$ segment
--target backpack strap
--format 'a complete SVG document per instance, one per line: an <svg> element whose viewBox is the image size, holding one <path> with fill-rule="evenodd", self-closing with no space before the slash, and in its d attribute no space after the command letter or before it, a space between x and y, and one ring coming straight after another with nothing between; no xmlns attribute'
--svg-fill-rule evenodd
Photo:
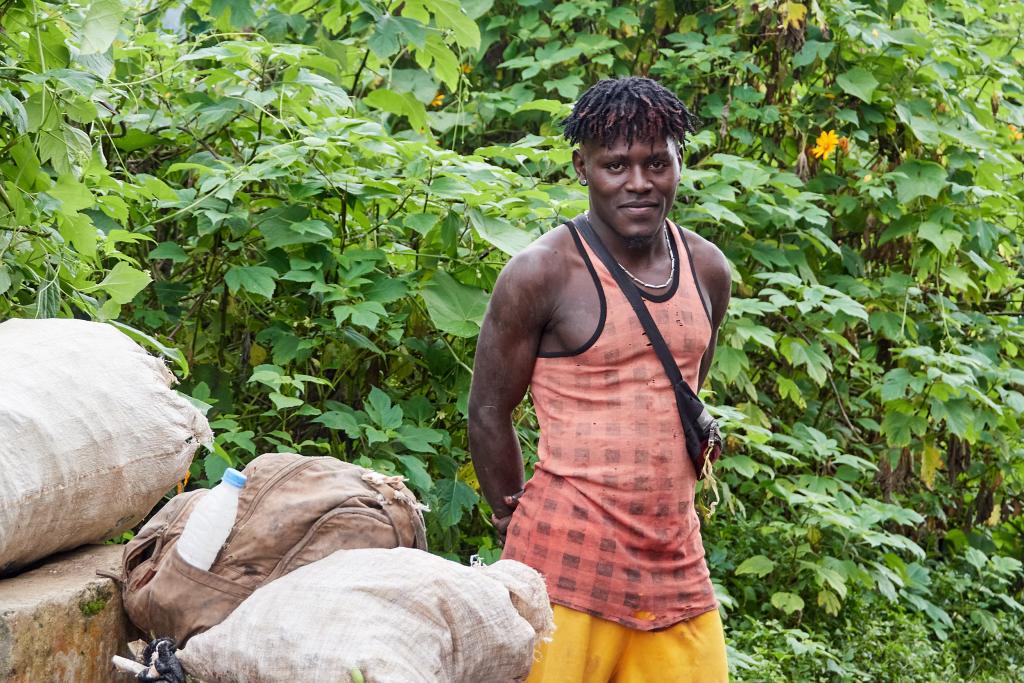
<svg viewBox="0 0 1024 683"><path fill-rule="evenodd" d="M404 476L387 476L370 470L362 474L362 480L377 492L383 499L382 509L391 522L393 527L398 535L400 544L422 550L428 550L422 511L426 507L420 504L404 484Z"/></svg>

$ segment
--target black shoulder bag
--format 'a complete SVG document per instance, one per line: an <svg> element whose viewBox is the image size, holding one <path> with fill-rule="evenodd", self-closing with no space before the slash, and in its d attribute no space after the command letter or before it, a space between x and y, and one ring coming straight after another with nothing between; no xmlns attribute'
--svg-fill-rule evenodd
<svg viewBox="0 0 1024 683"><path fill-rule="evenodd" d="M712 512L717 503L717 492L712 475L712 464L721 455L722 441L717 422L707 411L704 405L682 377L678 366L657 326L642 299L639 289L631 282L595 232L586 216L581 215L571 221L611 274L636 314L673 388L676 404L683 429L687 452L699 480L707 477L715 492L716 502L709 508Z"/></svg>

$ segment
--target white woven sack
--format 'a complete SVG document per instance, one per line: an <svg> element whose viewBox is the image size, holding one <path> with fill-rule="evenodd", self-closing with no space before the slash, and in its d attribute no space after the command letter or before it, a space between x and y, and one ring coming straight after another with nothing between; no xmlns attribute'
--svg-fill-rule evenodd
<svg viewBox="0 0 1024 683"><path fill-rule="evenodd" d="M399 548L342 550L256 589L226 620L206 632L191 638L179 656L189 674L207 683L349 683L351 669L358 668L367 683L510 683L525 680L533 663L535 645L553 631L552 614L543 580L535 570L515 561L501 561L488 567L466 567L419 550Z"/></svg>
<svg viewBox="0 0 1024 683"><path fill-rule="evenodd" d="M208 422L194 406L169 388L175 379L162 362L112 326L80 320L57 319L34 320L12 319L0 325L0 575L53 553L110 537L138 523L170 488L185 475L197 446L212 438Z"/></svg>

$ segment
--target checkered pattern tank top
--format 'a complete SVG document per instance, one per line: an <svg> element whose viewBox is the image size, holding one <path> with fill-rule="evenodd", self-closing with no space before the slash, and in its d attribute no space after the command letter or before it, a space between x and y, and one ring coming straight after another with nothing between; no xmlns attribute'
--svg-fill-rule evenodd
<svg viewBox="0 0 1024 683"><path fill-rule="evenodd" d="M570 353L541 355L536 362L530 387L540 426L539 461L510 524L503 558L522 561L544 574L552 602L642 630L659 629L696 616L717 607L704 556L698 517L694 509L695 476L686 448L672 389L634 311L603 264L569 224L575 244L597 287L601 308L599 327L585 346ZM671 245L679 265L668 291L660 295L643 294L651 314L692 389L697 387L700 363L711 337L711 327L683 232L670 223Z"/></svg>

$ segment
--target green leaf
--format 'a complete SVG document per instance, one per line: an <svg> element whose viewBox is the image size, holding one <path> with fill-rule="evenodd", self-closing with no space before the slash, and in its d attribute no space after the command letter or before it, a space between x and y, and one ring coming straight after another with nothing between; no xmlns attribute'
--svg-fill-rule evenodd
<svg viewBox="0 0 1024 683"><path fill-rule="evenodd" d="M262 364L255 367L247 382L258 382L276 390L280 388L287 377L281 368L275 365L269 364Z"/></svg>
<svg viewBox="0 0 1024 683"><path fill-rule="evenodd" d="M438 504L436 510L436 518L443 528L455 527L462 519L464 512L471 510L480 498L467 484L460 481L451 479L445 479L438 482L435 487L435 491L438 498Z"/></svg>
<svg viewBox="0 0 1024 683"><path fill-rule="evenodd" d="M763 555L756 555L749 558L739 565L734 572L736 575L751 574L760 577L765 576L773 571L775 564L772 560Z"/></svg>
<svg viewBox="0 0 1024 683"><path fill-rule="evenodd" d="M81 30L80 53L84 55L106 52L111 45L116 36L125 11L121 0L94 0L89 7Z"/></svg>
<svg viewBox="0 0 1024 683"><path fill-rule="evenodd" d="M57 277L48 274L51 279L47 279L38 289L36 295L36 307L35 318L52 318L56 317L59 310L62 294L59 281Z"/></svg>
<svg viewBox="0 0 1024 683"><path fill-rule="evenodd" d="M818 592L817 599L817 604L825 610L829 614L833 616L837 615L841 608L841 604L837 596L833 592L826 589L823 589Z"/></svg>
<svg viewBox="0 0 1024 683"><path fill-rule="evenodd" d="M460 77L459 63L457 55L445 44L440 35L430 34L423 48L416 51L416 61L424 69L433 64L432 68L434 72L449 89L454 91L457 87Z"/></svg>
<svg viewBox="0 0 1024 683"><path fill-rule="evenodd" d="M64 239L70 242L78 253L89 258L95 258L97 251L97 243L99 234L90 216L77 213L69 215L63 213L58 215L59 232Z"/></svg>
<svg viewBox="0 0 1024 683"><path fill-rule="evenodd" d="M959 246L963 237L962 231L950 229L944 229L940 224L930 221L925 221L919 225L917 233L919 237L932 243L941 254L947 254L950 250Z"/></svg>
<svg viewBox="0 0 1024 683"><path fill-rule="evenodd" d="M926 196L933 198L937 198L942 189L948 185L946 169L934 162L913 159L905 162L895 169L892 174L896 185L899 201L904 204L908 203L917 197Z"/></svg>
<svg viewBox="0 0 1024 683"><path fill-rule="evenodd" d="M806 400L798 385L791 379L780 374L775 377L777 387L780 397L785 398L791 401L800 408L806 408Z"/></svg>
<svg viewBox="0 0 1024 683"><path fill-rule="evenodd" d="M466 14L457 0L433 0L427 4L434 13L436 22L439 27L452 29L456 41L460 46L470 48L479 48L481 37L477 24Z"/></svg>
<svg viewBox="0 0 1024 683"><path fill-rule="evenodd" d="M31 33L27 46L26 55L30 59L25 63L32 71L40 72L50 69L65 67L69 65L70 53L66 43L68 36L62 28L65 22L49 20L39 22Z"/></svg>
<svg viewBox="0 0 1024 683"><path fill-rule="evenodd" d="M404 216L404 225L412 229L421 236L427 236L432 228L438 223L439 216L435 214L425 213L415 213Z"/></svg>
<svg viewBox="0 0 1024 683"><path fill-rule="evenodd" d="M367 46L372 50L373 54L382 60L386 60L398 51L400 46L399 37L402 33L401 28L395 17L385 14L378 19L373 33L367 41Z"/></svg>
<svg viewBox="0 0 1024 683"><path fill-rule="evenodd" d="M817 59L826 59L831 53L834 48L835 44L828 42L820 42L812 40L807 40L800 52L793 57L792 64L795 67L801 67L812 63Z"/></svg>
<svg viewBox="0 0 1024 683"><path fill-rule="evenodd" d="M552 114L559 118L563 118L571 112L571 105L557 100L547 99L538 99L520 105L515 111L516 114L525 111L543 111Z"/></svg>
<svg viewBox="0 0 1024 683"><path fill-rule="evenodd" d="M739 182L744 189L752 190L762 186L770 181L773 171L768 167L760 163L728 154L719 153L713 156L713 160L721 165L721 177L726 183Z"/></svg>
<svg viewBox="0 0 1024 683"><path fill-rule="evenodd" d="M922 434L927 426L925 418L915 414L910 414L889 410L884 416L881 427L883 434L887 436L891 445L898 447L909 445L914 434Z"/></svg>
<svg viewBox="0 0 1024 683"><path fill-rule="evenodd" d="M241 289L264 297L268 299L272 298L276 285L277 272L271 268L263 266L234 266L225 274L225 281L231 293L235 293Z"/></svg>
<svg viewBox="0 0 1024 683"><path fill-rule="evenodd" d="M887 402L904 398L909 387L913 392L918 392L922 390L927 379L922 376L915 376L904 368L895 368L887 373L883 378L881 389L881 397L883 402Z"/></svg>
<svg viewBox="0 0 1024 683"><path fill-rule="evenodd" d="M274 221L261 224L260 231L263 235L267 248L271 249L288 246L327 241L333 238L333 232L327 224L319 220L304 220L295 222Z"/></svg>
<svg viewBox="0 0 1024 683"><path fill-rule="evenodd" d="M879 83L872 73L862 67L856 67L836 77L836 82L843 91L869 104L871 103L873 94Z"/></svg>
<svg viewBox="0 0 1024 683"><path fill-rule="evenodd" d="M509 222L499 217L485 215L479 209L470 209L469 214L470 222L483 239L511 256L518 254L533 242L533 237L526 233L516 228Z"/></svg>
<svg viewBox="0 0 1024 683"><path fill-rule="evenodd" d="M804 601L799 596L792 593L784 592L776 592L771 597L771 604L782 611L787 615L800 610L804 609Z"/></svg>
<svg viewBox="0 0 1024 683"><path fill-rule="evenodd" d="M938 400L933 398L929 402L933 419L938 420L943 420L952 433L962 437L967 436L972 429L976 427L978 420L974 410L967 399Z"/></svg>
<svg viewBox="0 0 1024 683"><path fill-rule="evenodd" d="M66 114L70 119L79 123L90 123L96 119L98 114L95 104L90 100L82 98L76 98L66 101Z"/></svg>
<svg viewBox="0 0 1024 683"><path fill-rule="evenodd" d="M400 406L393 405L389 396L375 385L371 390L366 403L364 407L368 416L379 427L385 430L398 428L402 423L403 411Z"/></svg>
<svg viewBox="0 0 1024 683"><path fill-rule="evenodd" d="M733 382L738 379L743 372L749 368L749 360L745 352L739 349L728 346L723 346L716 351L715 362L713 366L715 374L720 374L728 382Z"/></svg>
<svg viewBox="0 0 1024 683"><path fill-rule="evenodd" d="M383 278L374 282L369 288L365 290L365 295L368 300L383 304L394 302L407 296L408 292L408 287L403 280L392 278Z"/></svg>
<svg viewBox="0 0 1024 683"><path fill-rule="evenodd" d="M226 452L223 456L223 448L215 445L215 450L204 457L203 462L204 471L208 480L212 485L220 481L227 468L231 466L230 458L226 456Z"/></svg>
<svg viewBox="0 0 1024 683"><path fill-rule="evenodd" d="M815 566L815 570L819 578L819 584L826 583L833 589L840 598L845 598L847 594L846 577L834 568L820 564ZM841 562L833 561L833 566L842 567Z"/></svg>
<svg viewBox="0 0 1024 683"><path fill-rule="evenodd" d="M720 223L723 220L743 228L745 227L743 220L731 210L715 202L709 201L705 201L699 204L699 207L705 211Z"/></svg>
<svg viewBox="0 0 1024 683"><path fill-rule="evenodd" d="M922 111L923 107L916 109L917 113L905 104L899 104L894 108L899 118L915 136L919 140L928 145L939 145L941 128L930 110Z"/></svg>
<svg viewBox="0 0 1024 683"><path fill-rule="evenodd" d="M315 418L312 422L322 424L329 429L344 431L350 439L359 439L361 432L359 425L356 419L352 414L341 411L328 411Z"/></svg>
<svg viewBox="0 0 1024 683"><path fill-rule="evenodd" d="M345 327L341 329L341 334L353 344L358 347L372 352L378 355L384 355L384 351L380 347L367 337L351 327Z"/></svg>
<svg viewBox="0 0 1024 683"><path fill-rule="evenodd" d="M130 303L133 298L153 280L150 275L122 261L117 263L100 283L84 289L83 291L94 291L100 288L107 293L111 299L121 305Z"/></svg>
<svg viewBox="0 0 1024 683"><path fill-rule="evenodd" d="M61 175L54 186L46 192L60 201L65 212L70 213L90 208L95 205L96 199L87 187L69 175Z"/></svg>
<svg viewBox="0 0 1024 683"><path fill-rule="evenodd" d="M257 19L252 9L251 3L247 0L212 0L210 7L210 15L219 19L227 10L231 10L229 20L232 27L237 28L242 28L250 26L256 23Z"/></svg>
<svg viewBox="0 0 1024 683"><path fill-rule="evenodd" d="M364 426L364 432L367 440L367 444L371 446L378 443L386 443L389 441L389 437L387 433L372 426Z"/></svg>
<svg viewBox="0 0 1024 683"><path fill-rule="evenodd" d="M14 97L14 96L9 90L0 90L0 113L5 114L14 123L16 131L20 134L26 133L28 127L28 120L26 111L21 101Z"/></svg>
<svg viewBox="0 0 1024 683"><path fill-rule="evenodd" d="M212 403L208 403L201 398L178 391L177 393L184 398L201 412L204 416L208 415L209 411L213 406ZM203 397L216 403L216 399L209 398L209 389L205 382L200 382L193 390L194 393L201 389Z"/></svg>
<svg viewBox="0 0 1024 683"><path fill-rule="evenodd" d="M358 303L351 307L350 318L352 323L371 330L375 330L379 323L381 318L387 316L387 310L379 303L375 301L366 301Z"/></svg>
<svg viewBox="0 0 1024 683"><path fill-rule="evenodd" d="M921 465L920 470L920 477L922 481L929 490L933 489L935 476L942 463L941 455L939 449L932 444L928 444L923 448Z"/></svg>
<svg viewBox="0 0 1024 683"><path fill-rule="evenodd" d="M87 97L91 96L99 83L99 79L92 73L76 69L53 69L41 74L25 76L26 81L41 83L51 81L68 99L64 101L65 111L73 120L80 120L71 114L89 116L90 110L94 119L96 111L95 107L87 100L69 97L74 93Z"/></svg>
<svg viewBox="0 0 1024 683"><path fill-rule="evenodd" d="M190 372L188 363L184 353L178 348L167 346L154 337L121 322L111 320L106 323L111 325L141 345L155 349L165 357L174 361L182 372L182 377L188 378Z"/></svg>
<svg viewBox="0 0 1024 683"><path fill-rule="evenodd" d="M269 397L277 409L279 410L301 406L305 402L301 399L284 395L278 392L272 392Z"/></svg>
<svg viewBox="0 0 1024 683"><path fill-rule="evenodd" d="M163 259L178 263L183 263L188 260L188 256L184 250L178 245L172 242L163 242L150 251L148 256L150 260L159 260Z"/></svg>
<svg viewBox="0 0 1024 683"><path fill-rule="evenodd" d="M780 344L780 353L795 366L805 366L810 377L820 385L824 383L828 377L827 372L832 366L831 361L819 342L808 345L802 340L792 337L784 337Z"/></svg>
<svg viewBox="0 0 1024 683"><path fill-rule="evenodd" d="M434 277L424 285L421 293L431 318L437 327L444 332L462 337L475 337L479 332L489 297L484 291L462 284L443 271L436 271Z"/></svg>
<svg viewBox="0 0 1024 683"><path fill-rule="evenodd" d="M316 96L336 110L345 110L351 108L352 104L347 92L328 79L307 69L300 69L294 83L310 86L313 90Z"/></svg>
<svg viewBox="0 0 1024 683"><path fill-rule="evenodd" d="M432 444L440 442L443 438L443 433L437 430L407 425L403 425L398 430L399 434L398 441L408 450L420 453L437 453Z"/></svg>
<svg viewBox="0 0 1024 683"><path fill-rule="evenodd" d="M383 88L378 88L365 97L363 101L369 106L394 115L403 116L407 118L411 127L416 131L421 132L427 129L427 117L424 105L416 99L412 93L399 93Z"/></svg>
<svg viewBox="0 0 1024 683"><path fill-rule="evenodd" d="M62 127L52 128L40 128L37 139L38 151L40 164L49 161L59 173L70 173L70 167L68 160L68 150L63 136ZM31 109L30 116L31 122Z"/></svg>
<svg viewBox="0 0 1024 683"><path fill-rule="evenodd" d="M426 468L425 464L419 457L411 455L397 455L396 457L402 464L406 476L413 488L421 492L425 492L429 491L433 484L432 480Z"/></svg>
<svg viewBox="0 0 1024 683"><path fill-rule="evenodd" d="M178 196L173 189L160 179L156 177L143 174L138 174L135 179L141 183L142 188L154 198L161 201L175 202L178 201Z"/></svg>

